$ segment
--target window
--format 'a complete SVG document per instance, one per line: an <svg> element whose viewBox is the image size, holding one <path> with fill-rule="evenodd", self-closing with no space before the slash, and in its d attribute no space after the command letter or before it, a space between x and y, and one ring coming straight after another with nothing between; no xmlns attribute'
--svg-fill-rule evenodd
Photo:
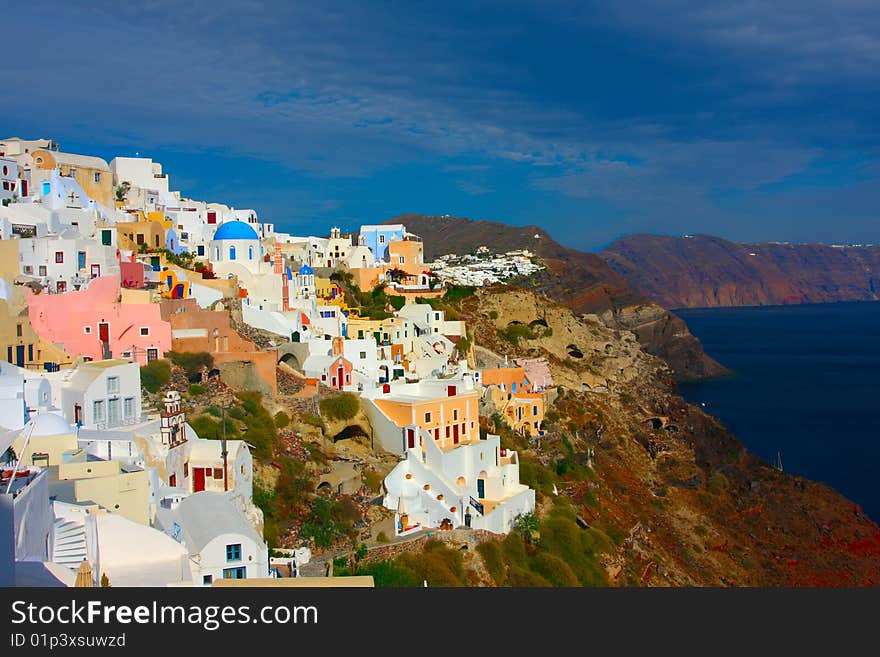
<svg viewBox="0 0 880 657"><path fill-rule="evenodd" d="M234 246L229 247L229 260L232 261L236 259L236 250Z"/></svg>
<svg viewBox="0 0 880 657"><path fill-rule="evenodd" d="M17 337L22 337L23 333L23 325L19 323L16 327L16 333Z"/></svg>
<svg viewBox="0 0 880 657"><path fill-rule="evenodd" d="M39 265L38 270L39 275L42 276L47 276L47 266L45 265Z"/></svg>
<svg viewBox="0 0 880 657"><path fill-rule="evenodd" d="M453 420L456 421L458 420L458 409L453 409Z"/></svg>
<svg viewBox="0 0 880 657"><path fill-rule="evenodd" d="M139 245L143 245L145 242L145 238L143 233L138 233L136 237L136 243Z"/></svg>
<svg viewBox="0 0 880 657"><path fill-rule="evenodd" d="M135 414L134 397L129 397L124 399L124 416L126 420L133 419Z"/></svg>
<svg viewBox="0 0 880 657"><path fill-rule="evenodd" d="M360 351L359 354L360 359L366 359L367 355L368 354L364 351Z"/></svg>
<svg viewBox="0 0 880 657"><path fill-rule="evenodd" d="M84 326L83 329L84 334L87 334L85 335L91 334L91 327L89 326Z"/></svg>
<svg viewBox="0 0 880 657"><path fill-rule="evenodd" d="M55 263L60 264L64 263L64 256L63 252L59 251L55 253Z"/></svg>
<svg viewBox="0 0 880 657"><path fill-rule="evenodd" d="M405 264L405 257L403 256L399 256L399 264Z"/></svg>
<svg viewBox="0 0 880 657"><path fill-rule="evenodd" d="M25 265L23 269L25 274L32 274L32 272L33 270L31 265Z"/></svg>
<svg viewBox="0 0 880 657"><path fill-rule="evenodd" d="M237 567L235 568L227 568L223 570L223 579L246 579L246 567Z"/></svg>
<svg viewBox="0 0 880 657"><path fill-rule="evenodd" d="M203 576L203 585L208 586L212 584L213 576L210 574L208 574Z"/></svg>
<svg viewBox="0 0 880 657"><path fill-rule="evenodd" d="M131 358L131 352L129 351L124 351L121 353L121 357L126 359Z"/></svg>
<svg viewBox="0 0 880 657"><path fill-rule="evenodd" d="M150 332L150 331L149 327L140 327L140 335L143 336L149 336Z"/></svg>
<svg viewBox="0 0 880 657"><path fill-rule="evenodd" d="M379 244L384 244L385 242L385 235L380 235L378 236Z"/></svg>
<svg viewBox="0 0 880 657"><path fill-rule="evenodd" d="M93 421L96 423L103 422L105 419L105 411L104 400L98 400L93 402Z"/></svg>
<svg viewBox="0 0 880 657"><path fill-rule="evenodd" d="M107 246L111 245L112 238L110 230L102 230L102 245L107 245Z"/></svg>
<svg viewBox="0 0 880 657"><path fill-rule="evenodd" d="M227 562L236 561L241 561L241 544L228 544L226 547L226 558Z"/></svg>
<svg viewBox="0 0 880 657"><path fill-rule="evenodd" d="M155 348L148 348L147 351L147 362L151 362L158 359L158 350Z"/></svg>
<svg viewBox="0 0 880 657"><path fill-rule="evenodd" d="M101 173L99 172L95 172L94 175L94 183L100 183L101 179Z"/></svg>
<svg viewBox="0 0 880 657"><path fill-rule="evenodd" d="M533 406L533 416L537 416L538 414L538 408L537 406Z"/></svg>
<svg viewBox="0 0 880 657"><path fill-rule="evenodd" d="M248 247L248 258L249 260L253 260L254 255L253 251L253 247Z"/></svg>
<svg viewBox="0 0 880 657"><path fill-rule="evenodd" d="M189 470L188 466L188 462L185 462L184 464L183 471L184 477L188 477Z"/></svg>
<svg viewBox="0 0 880 657"><path fill-rule="evenodd" d="M119 392L119 376L107 377L107 394L115 394Z"/></svg>
<svg viewBox="0 0 880 657"><path fill-rule="evenodd" d="M204 256L205 252L205 250L204 245L198 245L197 250L197 255L200 256ZM182 239L187 239L186 237L182 237Z"/></svg>
<svg viewBox="0 0 880 657"><path fill-rule="evenodd" d="M431 422L431 414L430 412L426 412L424 415L424 421L427 423Z"/></svg>
<svg viewBox="0 0 880 657"><path fill-rule="evenodd" d="M213 478L216 479L223 479L223 469L220 467L216 467L214 468L213 469Z"/></svg>

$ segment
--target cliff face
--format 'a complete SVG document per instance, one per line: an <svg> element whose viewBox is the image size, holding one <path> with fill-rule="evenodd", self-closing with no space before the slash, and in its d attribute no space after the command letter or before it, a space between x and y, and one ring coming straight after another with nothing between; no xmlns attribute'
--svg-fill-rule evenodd
<svg viewBox="0 0 880 657"><path fill-rule="evenodd" d="M650 299L668 308L772 305L877 300L880 293L880 246L834 247L822 244L735 243L711 236L674 237L650 235L636 235L621 238L599 254L615 272L624 277L630 285Z"/></svg>
<svg viewBox="0 0 880 657"><path fill-rule="evenodd" d="M615 272L597 255L567 248L554 241L547 232L536 226L512 226L500 223L457 218L406 214L394 218L385 223L402 223L425 240L427 259L450 253L465 254L485 245L496 251L529 249L542 259L547 268L520 283L567 306L579 314L596 314L609 328L631 330L646 351L663 359L672 367L679 381L725 374L725 368L708 356L682 320L634 290L623 276Z"/></svg>
<svg viewBox="0 0 880 657"><path fill-rule="evenodd" d="M853 503L826 486L773 469L749 452L726 428L700 408L680 398L665 363L641 349L632 332L610 329L594 316L575 316L571 310L522 288L495 285L461 301L460 310L479 346L478 362L520 357L547 357L555 383L564 386L545 424L546 432L538 443L503 431L501 444L518 450L522 478L531 473L538 491L538 516L547 517L560 505L573 509L583 530L589 528L613 539L598 555L611 584L629 586L876 586L880 575L880 529ZM533 327L533 332L515 341L504 331L513 325Z"/></svg>

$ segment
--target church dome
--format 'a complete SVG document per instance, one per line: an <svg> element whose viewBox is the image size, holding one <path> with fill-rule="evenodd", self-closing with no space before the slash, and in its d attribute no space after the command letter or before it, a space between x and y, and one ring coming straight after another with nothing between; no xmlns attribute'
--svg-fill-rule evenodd
<svg viewBox="0 0 880 657"><path fill-rule="evenodd" d="M224 222L216 231L213 238L215 240L259 240L258 236L254 229L246 223L239 221Z"/></svg>
<svg viewBox="0 0 880 657"><path fill-rule="evenodd" d="M73 428L62 416L50 412L37 414L34 420L33 436L43 436L66 435L75 433Z"/></svg>
<svg viewBox="0 0 880 657"><path fill-rule="evenodd" d="M314 272L312 268L307 265L303 265L298 271L299 276L300 275L314 275Z"/></svg>

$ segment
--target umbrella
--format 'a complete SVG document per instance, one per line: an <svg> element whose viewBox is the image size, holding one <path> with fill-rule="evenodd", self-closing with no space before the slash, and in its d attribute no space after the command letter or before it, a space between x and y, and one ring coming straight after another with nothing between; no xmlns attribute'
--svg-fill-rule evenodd
<svg viewBox="0 0 880 657"><path fill-rule="evenodd" d="M91 564L84 558L77 571L77 574L74 586L80 588L89 588L94 586Z"/></svg>

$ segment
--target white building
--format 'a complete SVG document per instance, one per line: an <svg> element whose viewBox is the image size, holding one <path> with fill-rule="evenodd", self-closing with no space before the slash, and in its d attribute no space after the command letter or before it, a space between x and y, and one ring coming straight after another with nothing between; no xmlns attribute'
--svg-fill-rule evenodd
<svg viewBox="0 0 880 657"><path fill-rule="evenodd" d="M86 428L110 429L142 422L142 407L140 377L140 368L137 363L125 360L112 359L101 361L79 362L75 368L49 373L29 371L24 374L29 381L46 381L51 387L53 405L59 408L68 422Z"/></svg>
<svg viewBox="0 0 880 657"><path fill-rule="evenodd" d="M49 235L42 237L19 239L20 273L37 278L53 292L62 292L79 289L92 279L103 276L110 276L120 280L120 269L115 247L105 245L92 239L84 238L70 232L59 235Z"/></svg>
<svg viewBox="0 0 880 657"><path fill-rule="evenodd" d="M128 519L120 515L101 511L92 507L55 501L52 506L56 521L53 528L53 549L51 560L75 571L85 558L92 566L95 587L99 586L103 575L107 576L112 587L190 585L192 578L188 554L184 547L161 531Z"/></svg>
<svg viewBox="0 0 880 657"><path fill-rule="evenodd" d="M429 304L407 303L395 314L399 317L411 320L416 328L416 335L431 335L460 336L465 335L466 329L463 321L447 321L445 315L445 311L433 309Z"/></svg>
<svg viewBox="0 0 880 657"><path fill-rule="evenodd" d="M243 579L266 578L270 576L268 549L265 543L227 495L209 492L200 492L182 499L175 509L160 509L158 520L165 532L184 545L189 555L194 585L210 586L213 581L221 579Z"/></svg>
<svg viewBox="0 0 880 657"><path fill-rule="evenodd" d="M398 535L429 528L465 526L504 534L510 532L517 517L535 511L535 492L519 482L519 466L517 452L501 448L499 436L489 435L483 440L444 447L427 431L411 424L403 431L417 433L416 443L407 449L405 459L398 464L385 479L386 495L383 502L386 507L395 511L395 528Z"/></svg>

